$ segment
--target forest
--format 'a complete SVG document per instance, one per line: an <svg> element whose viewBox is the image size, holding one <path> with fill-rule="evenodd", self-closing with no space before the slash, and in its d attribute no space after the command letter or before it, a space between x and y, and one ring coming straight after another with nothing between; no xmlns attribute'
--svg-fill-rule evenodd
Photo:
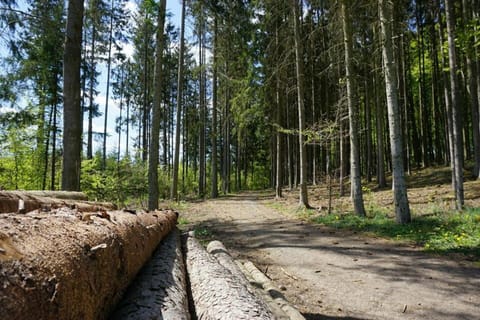
<svg viewBox="0 0 480 320"><path fill-rule="evenodd" d="M84 0L0 0L0 69L0 187L7 190L81 190L94 199L124 203L140 200L157 209L160 199L212 198L244 190L275 189L276 197L282 197L282 189L298 190L299 205L309 208L308 187L336 180L340 195L350 195L355 215L365 216L364 184L373 182L380 188L391 187L397 223L409 223L411 218L405 178L419 168L450 167L455 206L460 211L464 206L464 180L480 177L480 4L478 0L391 1L301 0L183 1L178 27L166 7L166 1Z"/></svg>

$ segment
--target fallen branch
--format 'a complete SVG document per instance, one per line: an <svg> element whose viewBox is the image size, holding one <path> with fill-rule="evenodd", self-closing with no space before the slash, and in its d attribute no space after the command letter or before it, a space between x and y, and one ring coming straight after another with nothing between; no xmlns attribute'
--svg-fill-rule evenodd
<svg viewBox="0 0 480 320"><path fill-rule="evenodd" d="M282 267L279 269L281 269L283 273L292 279L296 281L298 281L298 278L294 276L289 273Z"/></svg>
<svg viewBox="0 0 480 320"><path fill-rule="evenodd" d="M63 319L106 319L121 297L124 291L161 241L176 225L177 214L172 211L159 211L134 215L119 211L100 213L83 222L81 213L76 210L61 207L49 213L5 214L0 215L0 261L0 319L44 320Z"/></svg>
<svg viewBox="0 0 480 320"><path fill-rule="evenodd" d="M238 320L249 319L273 319L274 317L263 302L255 296L249 290L246 285L238 282L238 278L217 262L218 261L206 251L195 238L189 236L186 241L186 262L191 288L192 296L197 318L202 320L219 319L234 319Z"/></svg>

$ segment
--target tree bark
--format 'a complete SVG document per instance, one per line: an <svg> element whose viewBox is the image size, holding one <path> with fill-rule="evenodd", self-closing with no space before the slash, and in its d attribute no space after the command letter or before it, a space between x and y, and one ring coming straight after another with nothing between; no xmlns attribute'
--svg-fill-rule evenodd
<svg viewBox="0 0 480 320"><path fill-rule="evenodd" d="M297 91L298 115L299 127L299 131L298 135L299 139L299 148L300 190L300 205L309 208L307 184L306 177L307 169L306 156L307 158L306 148L304 141L305 119L304 93L305 91L303 49L300 30L299 11L297 0L291 0L293 12L292 16L294 25L295 60L296 71Z"/></svg>
<svg viewBox="0 0 480 320"><path fill-rule="evenodd" d="M120 298L123 292L163 238L175 227L177 215L174 211L159 211L137 215L125 212L117 211L92 216L79 215L76 210L62 208L51 214L34 213L23 215L3 215L1 224L7 227L0 234L0 245L3 251L1 256L2 270L0 280L4 285L0 286L0 318L29 320L44 319L106 319Z"/></svg>
<svg viewBox="0 0 480 320"><path fill-rule="evenodd" d="M282 198L283 176L283 165L282 134L280 130L282 126L282 113L283 109L282 98L283 94L281 90L280 68L278 68L275 73L275 85L276 113L276 124L277 124L275 141L276 147L276 161L275 165L276 169L275 174L275 194L277 199ZM275 27L275 35L276 55L277 59L280 59L280 55L279 28L277 24Z"/></svg>
<svg viewBox="0 0 480 320"><path fill-rule="evenodd" d="M186 241L186 265L191 287L192 298L195 308L197 318L205 320L216 319L272 319L272 316L265 304L250 292L245 284L239 283L237 277L234 276L203 248L197 240L192 237L188 237Z"/></svg>
<svg viewBox="0 0 480 320"><path fill-rule="evenodd" d="M148 181L149 185L148 204L149 211L158 208L159 189L158 180L159 150L159 139L161 116L161 105L163 85L163 75L162 70L163 62L164 40L164 30L166 6L166 0L161 0L158 8L156 44L155 78L154 100L152 118L151 137L151 141L149 151L149 160Z"/></svg>
<svg viewBox="0 0 480 320"><path fill-rule="evenodd" d="M199 76L199 96L200 94L199 110L199 165L198 194L200 198L205 198L206 174L206 106L206 102L205 95L206 97L205 69L204 71L205 65L204 63L205 55L204 39L206 35L204 28L205 23L204 18L202 13L199 29L199 65L200 69Z"/></svg>
<svg viewBox="0 0 480 320"><path fill-rule="evenodd" d="M178 177L179 163L180 141L181 119L181 112L183 104L183 86L184 78L183 74L184 68L184 40L185 18L185 4L186 0L183 0L182 3L181 23L180 40L180 48L178 64L177 92L177 102L176 117L175 140L174 160L173 169L172 184L171 195L171 199L178 200Z"/></svg>
<svg viewBox="0 0 480 320"><path fill-rule="evenodd" d="M380 89L379 73L376 71L378 64L375 58L373 75L374 87L374 100L376 115L376 126L377 158L377 182L378 188L384 188L387 186L385 174L385 158L384 135L384 111L379 101Z"/></svg>
<svg viewBox="0 0 480 320"><path fill-rule="evenodd" d="M447 129L446 127L447 135L446 133L449 148L448 149L447 159L449 158L450 162L451 172L452 172L451 177L452 190L455 190L455 181L454 158L455 158L454 151L453 125L452 112L452 104L449 86L449 74L447 70L447 62L445 57L444 50L440 50L441 61L443 72L442 71L443 87L444 88L443 92L446 111L446 120ZM444 27L443 23L441 19L439 19L439 40L442 45L444 42ZM440 7L440 1L438 1L437 6Z"/></svg>
<svg viewBox="0 0 480 320"><path fill-rule="evenodd" d="M66 31L64 58L64 85L63 92L64 110L63 114L64 118L63 123L63 159L62 182L62 190L73 191L80 191L80 185L81 154L82 146L82 113L80 99L80 74L82 39L82 28L84 7L83 0L69 0Z"/></svg>
<svg viewBox="0 0 480 320"><path fill-rule="evenodd" d="M107 73L106 94L104 120L103 144L102 149L102 169L106 170L106 163L107 151L106 149L107 139L108 111L109 101L110 79L111 67L112 41L113 43L113 32L114 10L114 0L112 0L111 3L110 14L109 37L108 47L107 68Z"/></svg>
<svg viewBox="0 0 480 320"><path fill-rule="evenodd" d="M189 320L190 316L188 307L188 303L186 281L186 272L182 254L179 233L178 229L174 229L161 243L154 253L151 259L142 269L111 316L110 319L127 320L127 319L136 320L162 319L165 320Z"/></svg>
<svg viewBox="0 0 480 320"><path fill-rule="evenodd" d="M359 114L357 108L354 106L355 94L353 90L354 85L352 59L353 50L352 43L352 36L350 22L350 12L347 8L346 4L346 0L342 0L341 4L344 44L345 53L344 57L345 61L345 68L348 110L349 120L350 152L350 170L351 196L355 213L360 216L365 217L365 211L363 197L361 179L360 154L360 150L358 134L358 124Z"/></svg>
<svg viewBox="0 0 480 320"><path fill-rule="evenodd" d="M463 152L462 117L462 111L460 103L460 96L457 72L458 68L455 44L455 23L453 3L449 0L445 0L445 7L447 27L448 44L451 92L452 112L453 145L454 149L454 156L453 160L454 166L456 208L460 211L463 207L464 203L463 172L463 164L464 156Z"/></svg>
<svg viewBox="0 0 480 320"><path fill-rule="evenodd" d="M213 66L212 89L212 125L211 142L212 146L211 161L211 198L218 198L218 173L217 164L218 160L217 147L217 133L218 121L217 117L218 99L218 35L218 18L216 15L214 18L214 31Z"/></svg>
<svg viewBox="0 0 480 320"><path fill-rule="evenodd" d="M477 86L478 88L476 71L477 71L475 56L474 41L474 37L473 35L469 37L465 55L467 71L467 78L468 84L467 88L472 114L472 128L474 155L474 164L473 175L477 180L480 176L480 132L479 123L480 119L479 112L479 104ZM463 15L464 25L467 25L471 23L473 18L472 13L471 1L467 0L463 0Z"/></svg>
<svg viewBox="0 0 480 320"><path fill-rule="evenodd" d="M387 107L389 123L393 181L394 200L396 221L403 224L411 221L410 211L404 173L403 156L403 148L398 101L396 69L393 54L392 31L392 4L387 0L379 0L379 12L381 29L383 41L382 52L384 67L385 85L387 101Z"/></svg>

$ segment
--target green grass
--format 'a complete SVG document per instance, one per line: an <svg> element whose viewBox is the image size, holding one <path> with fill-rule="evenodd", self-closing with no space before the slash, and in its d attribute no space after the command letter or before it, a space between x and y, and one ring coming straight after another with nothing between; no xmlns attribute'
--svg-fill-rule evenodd
<svg viewBox="0 0 480 320"><path fill-rule="evenodd" d="M210 241L214 240L214 235L211 230L204 226L199 226L194 229L195 238L204 246L208 246L207 245Z"/></svg>
<svg viewBox="0 0 480 320"><path fill-rule="evenodd" d="M341 215L335 214L312 217L312 221L332 227L348 229L363 232L370 233L379 236L396 240L411 241L429 251L442 254L457 253L461 253L476 260L480 260L480 209L471 209L458 213L454 212L442 213L426 216L415 216L410 224L402 225L396 223L394 219L388 217L383 213L376 213L368 218L363 218L350 214Z"/></svg>
<svg viewBox="0 0 480 320"><path fill-rule="evenodd" d="M183 225L188 225L190 223L188 219L184 217L180 216L179 216L178 220L178 224L182 226Z"/></svg>

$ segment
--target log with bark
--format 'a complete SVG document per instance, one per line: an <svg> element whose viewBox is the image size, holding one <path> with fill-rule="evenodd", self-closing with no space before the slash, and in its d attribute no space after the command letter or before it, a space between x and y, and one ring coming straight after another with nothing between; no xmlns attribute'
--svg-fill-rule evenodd
<svg viewBox="0 0 480 320"><path fill-rule="evenodd" d="M152 319L175 320L189 320L190 316L188 307L188 303L185 270L179 235L179 231L175 229L164 239L150 261L146 264L130 287L110 319L121 320L148 320Z"/></svg>
<svg viewBox="0 0 480 320"><path fill-rule="evenodd" d="M47 213L35 212L22 215L14 214L0 214L0 319L44 320L57 319L106 319L121 297L124 291L164 237L176 226L177 213L168 210L134 214L121 211L106 212L102 211L86 215L76 209L60 208Z"/></svg>
<svg viewBox="0 0 480 320"><path fill-rule="evenodd" d="M274 319L274 317L267 307L264 302L254 295L245 284L239 282L237 277L224 267L212 256L208 253L194 237L188 236L186 242L186 258L187 272L189 277L191 293L195 311L197 318L202 320L219 319L233 319L237 320L248 319Z"/></svg>
<svg viewBox="0 0 480 320"><path fill-rule="evenodd" d="M87 201L87 197L83 193L79 192L53 191L0 191L0 213L11 213L15 212L24 213L39 209L39 210L48 211L65 206L74 207L84 212L103 210L115 210L116 206L111 203L103 203Z"/></svg>

